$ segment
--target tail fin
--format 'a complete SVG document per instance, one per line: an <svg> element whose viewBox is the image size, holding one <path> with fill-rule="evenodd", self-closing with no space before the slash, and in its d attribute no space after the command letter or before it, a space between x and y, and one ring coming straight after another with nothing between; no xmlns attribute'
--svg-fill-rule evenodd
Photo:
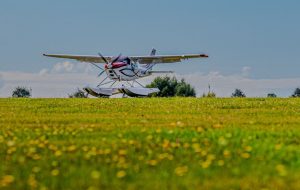
<svg viewBox="0 0 300 190"><path fill-rule="evenodd" d="M156 52L156 50L157 49L153 48L150 55L153 56L155 56Z"/></svg>
<svg viewBox="0 0 300 190"><path fill-rule="evenodd" d="M156 63L150 63L144 66L144 67L148 69L146 70L151 70L152 68L155 64ZM151 51L150 56L155 56L156 54L156 50L154 47Z"/></svg>

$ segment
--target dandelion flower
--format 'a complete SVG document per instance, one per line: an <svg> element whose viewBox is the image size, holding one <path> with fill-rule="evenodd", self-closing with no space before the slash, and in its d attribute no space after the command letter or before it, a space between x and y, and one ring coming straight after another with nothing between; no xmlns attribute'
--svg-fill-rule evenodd
<svg viewBox="0 0 300 190"><path fill-rule="evenodd" d="M118 171L116 176L118 177L116 178L122 178L126 176L126 172L123 170L119 171Z"/></svg>
<svg viewBox="0 0 300 190"><path fill-rule="evenodd" d="M59 150L58 149L55 153L55 156L58 157L62 155L62 152Z"/></svg>
<svg viewBox="0 0 300 190"><path fill-rule="evenodd" d="M12 181L13 183L15 179L14 176L10 175L5 175L2 179L1 183L2 181L2 185L6 186L12 183Z"/></svg>
<svg viewBox="0 0 300 190"><path fill-rule="evenodd" d="M147 163L151 166L156 166L157 165L157 161L155 160L151 160Z"/></svg>
<svg viewBox="0 0 300 190"><path fill-rule="evenodd" d="M51 171L51 175L54 176L60 175L59 174L59 170L57 169L55 169Z"/></svg>
<svg viewBox="0 0 300 190"><path fill-rule="evenodd" d="M248 153L243 153L242 152L241 157L246 159L250 158L250 154Z"/></svg>
<svg viewBox="0 0 300 190"><path fill-rule="evenodd" d="M176 172L174 173L178 176L184 176L188 171L188 167L187 166L183 166L181 167L177 167L174 172Z"/></svg>

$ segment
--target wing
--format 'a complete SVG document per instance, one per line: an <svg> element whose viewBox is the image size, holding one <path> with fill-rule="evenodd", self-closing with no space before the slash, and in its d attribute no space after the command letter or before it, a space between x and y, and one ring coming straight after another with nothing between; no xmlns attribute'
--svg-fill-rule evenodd
<svg viewBox="0 0 300 190"><path fill-rule="evenodd" d="M204 54L191 54L187 55L175 55L157 56L129 56L130 59L141 64L159 63L171 63L180 62L184 60L198 58L208 58L208 55Z"/></svg>
<svg viewBox="0 0 300 190"><path fill-rule="evenodd" d="M51 57L59 58L70 59L76 60L81 62L98 63L105 63L103 59L99 56L92 56L76 55L70 55L54 54L43 54L44 56ZM103 56L108 60L106 61L111 62L112 58L112 56Z"/></svg>

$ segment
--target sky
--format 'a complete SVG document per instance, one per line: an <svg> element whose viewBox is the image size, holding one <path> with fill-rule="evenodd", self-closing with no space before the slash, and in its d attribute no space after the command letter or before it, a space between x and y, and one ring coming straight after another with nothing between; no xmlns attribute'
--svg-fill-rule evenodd
<svg viewBox="0 0 300 190"><path fill-rule="evenodd" d="M142 0L112 0L108 1L96 0L75 0L71 1L53 0L29 0L25 1L9 0L1 0L0 5L0 97L9 97L13 88L20 85L32 88L34 97L66 97L67 93L77 88L96 85L99 80L96 69L85 63L43 57L41 53L80 54L96 55L99 51L105 55L148 55L154 46L159 54L207 53L210 59L202 60L191 60L180 63L160 65L154 69L159 70L174 70L177 77L184 78L195 87L199 95L206 91L209 83L219 96L229 96L235 88L240 88L249 96L266 96L270 91L282 96L289 96L295 88L300 86L300 10L300 1L294 0L253 0L249 1L233 0L174 0L170 1L154 0L150 1ZM154 77L141 80L145 83L149 83Z"/></svg>

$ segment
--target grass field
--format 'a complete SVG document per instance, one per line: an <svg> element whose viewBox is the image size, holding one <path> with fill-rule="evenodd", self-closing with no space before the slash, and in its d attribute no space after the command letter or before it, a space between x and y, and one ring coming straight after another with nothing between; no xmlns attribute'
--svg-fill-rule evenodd
<svg viewBox="0 0 300 190"><path fill-rule="evenodd" d="M0 99L0 189L154 189L300 189L300 99L233 99L177 98L168 99L158 98L146 99Z"/></svg>

